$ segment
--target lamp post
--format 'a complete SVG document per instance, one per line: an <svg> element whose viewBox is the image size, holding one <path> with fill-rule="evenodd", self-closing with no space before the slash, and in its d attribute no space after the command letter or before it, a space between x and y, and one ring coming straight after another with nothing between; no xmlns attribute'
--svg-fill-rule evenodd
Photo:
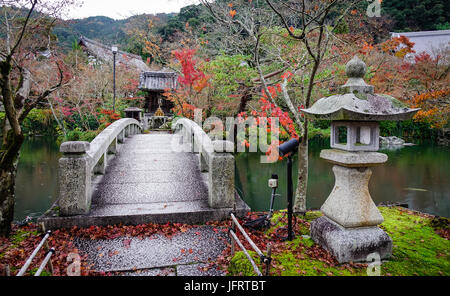
<svg viewBox="0 0 450 296"><path fill-rule="evenodd" d="M116 55L118 51L118 49L116 46L112 46L113 60L113 112L115 112L116 90Z"/></svg>
<svg viewBox="0 0 450 296"><path fill-rule="evenodd" d="M292 167L293 161L293 156L298 150L299 142L300 141L294 138L287 142L280 145L278 149L280 156L287 156L287 200L288 222L288 234L286 239L289 241L292 241L294 237L292 226L293 210L293 186L292 173L293 165Z"/></svg>

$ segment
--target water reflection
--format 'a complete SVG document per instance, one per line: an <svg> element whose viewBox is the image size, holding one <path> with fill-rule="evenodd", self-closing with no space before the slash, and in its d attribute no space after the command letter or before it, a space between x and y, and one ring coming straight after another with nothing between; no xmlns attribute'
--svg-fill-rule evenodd
<svg viewBox="0 0 450 296"><path fill-rule="evenodd" d="M373 168L373 173L369 186L370 192L376 204L383 202L396 202L407 203L410 208L433 214L450 217L450 166L449 157L450 147L428 146L412 146L394 150L388 149L380 151L389 155L389 162L383 166ZM282 162L274 164L261 164L257 154L241 154L236 157L236 184L244 194L244 198L253 210L267 210L269 205L270 191L267 185L267 181L273 172L280 176L280 187L279 191L282 195L275 204L277 209L286 208L286 163ZM316 209L320 207L329 195L334 185L334 176L331 169L332 165L320 159L320 150L330 148L327 143L311 143L309 157L309 178L307 204L308 209ZM297 177L296 169L297 158L294 164L294 181Z"/></svg>
<svg viewBox="0 0 450 296"><path fill-rule="evenodd" d="M16 180L16 193L15 216L15 220L23 220L26 216L38 217L49 208L56 198L57 194L57 176L58 160L59 156L58 147L55 143L55 139L47 137L35 137L26 140L21 149L21 153L18 168L18 174Z"/></svg>
<svg viewBox="0 0 450 296"><path fill-rule="evenodd" d="M373 169L373 173L369 187L372 197L377 204L383 202L397 202L408 203L411 208L434 214L450 217L450 167L449 156L450 148L446 147L426 146L414 146L392 151L382 151L390 156L387 164ZM38 216L47 210L57 197L57 171L59 155L58 148L53 138L43 137L36 137L26 141L22 147L16 183L16 197L15 220L22 220L27 216ZM273 164L260 164L259 154L241 154L236 157L236 185L242 191L246 201L252 209L262 211L268 209L270 201L270 190L267 183L272 173L278 174L280 179L279 192L282 196L277 198L275 202L275 209L282 209L286 207L286 166L285 162ZM331 169L332 165L319 158L320 150L329 148L328 143L312 143L310 150L309 169L310 167L307 204L308 208L320 208L331 191L334 184L334 176ZM297 177L297 161L294 161L294 181Z"/></svg>

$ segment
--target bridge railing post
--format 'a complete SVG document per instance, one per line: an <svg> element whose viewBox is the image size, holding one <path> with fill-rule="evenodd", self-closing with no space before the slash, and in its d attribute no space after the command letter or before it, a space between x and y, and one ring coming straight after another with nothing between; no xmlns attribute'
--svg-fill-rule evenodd
<svg viewBox="0 0 450 296"><path fill-rule="evenodd" d="M126 137L141 133L142 128L138 121L128 118L116 121L100 133L91 143L79 141L62 143L60 147L60 151L65 154L59 159L59 198L58 203L61 216L71 216L89 213L92 195L92 174L105 174L108 162L119 150L119 143L123 144Z"/></svg>
<svg viewBox="0 0 450 296"><path fill-rule="evenodd" d="M208 200L210 208L229 208L233 207L235 196L235 161L232 153L234 150L234 145L232 142L228 141L217 140L212 142L214 151L209 156L209 178L208 182L209 188L209 196Z"/></svg>
<svg viewBox="0 0 450 296"><path fill-rule="evenodd" d="M118 134L117 138L118 142L119 143L123 144L125 141L125 130L123 130Z"/></svg>
<svg viewBox="0 0 450 296"><path fill-rule="evenodd" d="M102 157L95 166L93 170L94 174L98 174L103 175L106 173L106 169L108 160L107 154L108 156L108 152L106 151L103 155Z"/></svg>
<svg viewBox="0 0 450 296"><path fill-rule="evenodd" d="M199 155L199 167L201 172L208 172L209 170L209 166L207 160L206 158L205 160L206 154L205 152L200 152Z"/></svg>
<svg viewBox="0 0 450 296"><path fill-rule="evenodd" d="M91 157L86 153L90 148L90 142L75 141L77 142L65 142L61 144L60 151L65 154L59 160L59 205L61 215L66 216L85 214L89 212L91 201Z"/></svg>
<svg viewBox="0 0 450 296"><path fill-rule="evenodd" d="M116 154L118 151L118 137L116 137L111 144L108 149L108 154Z"/></svg>

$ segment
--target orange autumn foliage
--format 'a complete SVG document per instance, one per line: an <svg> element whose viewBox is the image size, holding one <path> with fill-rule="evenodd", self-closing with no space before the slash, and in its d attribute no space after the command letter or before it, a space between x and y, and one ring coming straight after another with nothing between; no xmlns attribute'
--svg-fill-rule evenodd
<svg viewBox="0 0 450 296"><path fill-rule="evenodd" d="M450 113L450 106L444 102L449 102L450 92L450 88L445 90L441 90L424 93L416 96L413 98L414 107L418 108L422 108L414 117L414 121L424 122L428 122L432 128L442 128L447 124Z"/></svg>

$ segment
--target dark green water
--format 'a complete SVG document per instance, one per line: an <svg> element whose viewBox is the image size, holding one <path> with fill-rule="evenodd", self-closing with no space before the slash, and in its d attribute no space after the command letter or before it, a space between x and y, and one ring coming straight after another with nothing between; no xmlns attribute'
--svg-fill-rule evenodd
<svg viewBox="0 0 450 296"><path fill-rule="evenodd" d="M376 204L383 202L400 202L409 204L409 208L441 216L450 217L450 148L429 145L407 147L397 150L381 150L390 157L388 161L384 166L374 168L369 187L372 198ZM259 155L246 153L236 157L236 185L244 195L244 199L251 208L256 211L265 211L269 207L271 191L267 183L272 173L277 174L280 179L278 192L283 196L277 198L275 205L276 209L286 208L286 161L273 164L260 164ZM332 171L332 165L319 158L320 150L330 148L327 144L314 143L310 145L309 164L309 174L307 204L308 209L319 209L333 189L334 183L334 175ZM296 185L297 173L297 158L294 162L294 186Z"/></svg>
<svg viewBox="0 0 450 296"><path fill-rule="evenodd" d="M381 167L374 168L370 186L370 191L375 203L386 202L404 202L409 204L410 208L450 218L450 148L435 146L413 146L394 151L381 151L389 155L389 160L387 164ZM37 217L47 210L57 197L57 168L60 155L54 139L46 137L36 137L26 141L22 147L16 184L16 197L15 220L23 220L26 216ZM275 205L278 210L286 207L286 163L282 162L274 164L260 164L259 154L252 154L241 154L236 157L236 185L243 193L245 200L253 210L262 211L267 210L269 206L270 192L267 182L273 172L278 174L280 179L279 193L283 195L277 199ZM311 145L310 151L308 199L307 204L308 208L319 208L325 200L331 191L334 183L334 176L331 170L331 165L319 158L320 150L328 148L326 144L315 144ZM294 166L294 180L296 180L296 160Z"/></svg>
<svg viewBox="0 0 450 296"><path fill-rule="evenodd" d="M60 156L59 152L59 148L56 144L54 138L46 137L35 137L26 140L22 147L17 176L16 181L16 193L15 216L15 220L22 220L28 216L35 218L38 217L51 207L57 196L57 176L58 160Z"/></svg>

